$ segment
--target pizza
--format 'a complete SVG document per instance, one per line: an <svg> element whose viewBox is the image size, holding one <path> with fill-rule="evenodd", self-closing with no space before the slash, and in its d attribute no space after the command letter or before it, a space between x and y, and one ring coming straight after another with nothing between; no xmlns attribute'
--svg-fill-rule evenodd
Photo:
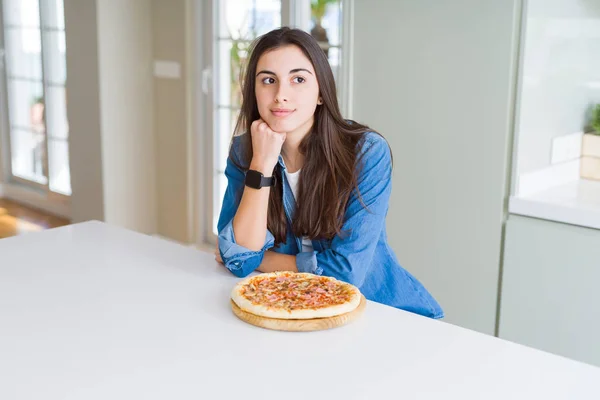
<svg viewBox="0 0 600 400"><path fill-rule="evenodd" d="M351 312L359 306L362 296L358 288L350 284L333 278L306 273L284 272L265 273L242 280L232 290L231 299L240 309L249 313L263 317L279 319L308 319L332 317Z"/></svg>

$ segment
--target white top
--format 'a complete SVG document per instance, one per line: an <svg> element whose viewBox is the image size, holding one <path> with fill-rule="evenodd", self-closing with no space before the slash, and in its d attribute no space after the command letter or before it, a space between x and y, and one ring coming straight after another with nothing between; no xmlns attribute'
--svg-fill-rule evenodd
<svg viewBox="0 0 600 400"><path fill-rule="evenodd" d="M214 261L214 254L96 222L91 222L0 240L0 399L27 400L236 399L371 399L386 398L419 399L600 399L600 369L369 301L362 317L349 325L326 331L306 333L276 332L252 326L236 318L230 309L229 293L239 279Z"/></svg>
<svg viewBox="0 0 600 400"><path fill-rule="evenodd" d="M293 173L289 173L286 168L285 173L287 178L293 194L297 203L298 198L297 193L298 183L301 169ZM304 236L302 239L302 252L312 252L313 248L312 241Z"/></svg>

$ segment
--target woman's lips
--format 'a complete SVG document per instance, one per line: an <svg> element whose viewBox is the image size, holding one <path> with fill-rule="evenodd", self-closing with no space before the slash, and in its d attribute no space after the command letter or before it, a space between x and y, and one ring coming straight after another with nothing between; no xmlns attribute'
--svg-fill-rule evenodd
<svg viewBox="0 0 600 400"><path fill-rule="evenodd" d="M294 112L294 110L284 109L272 109L271 111L274 116L279 117L285 117L289 115Z"/></svg>

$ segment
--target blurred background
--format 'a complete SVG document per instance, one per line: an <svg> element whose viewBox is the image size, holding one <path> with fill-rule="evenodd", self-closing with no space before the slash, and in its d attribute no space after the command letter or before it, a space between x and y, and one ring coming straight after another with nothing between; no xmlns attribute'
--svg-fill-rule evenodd
<svg viewBox="0 0 600 400"><path fill-rule="evenodd" d="M403 266L419 278L440 302L447 313L446 322L600 366L600 292L595 288L600 279L600 106L600 4L599 0L142 0L1 0L0 64L0 238L96 219L205 250L214 248L216 223L226 182L223 172L234 122L240 106L239 70L245 61L249 44L258 36L281 25L303 28L319 41L333 68L343 115L369 125L387 138L394 154L393 192L387 221L389 240Z"/></svg>

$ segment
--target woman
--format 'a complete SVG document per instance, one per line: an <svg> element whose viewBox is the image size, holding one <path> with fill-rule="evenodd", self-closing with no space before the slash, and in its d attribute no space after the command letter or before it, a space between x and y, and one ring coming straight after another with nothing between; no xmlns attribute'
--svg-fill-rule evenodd
<svg viewBox="0 0 600 400"><path fill-rule="evenodd" d="M387 242L385 221L391 189L392 160L389 146L383 137L357 122L344 120L339 111L334 78L326 56L314 38L301 30L282 28L270 32L257 39L252 48L242 85L243 101L225 172L228 182L218 223L218 249L216 258L238 277L246 277L250 272L295 271L331 276L356 285L368 299L433 318L443 318L442 309L421 284L400 266Z"/></svg>

